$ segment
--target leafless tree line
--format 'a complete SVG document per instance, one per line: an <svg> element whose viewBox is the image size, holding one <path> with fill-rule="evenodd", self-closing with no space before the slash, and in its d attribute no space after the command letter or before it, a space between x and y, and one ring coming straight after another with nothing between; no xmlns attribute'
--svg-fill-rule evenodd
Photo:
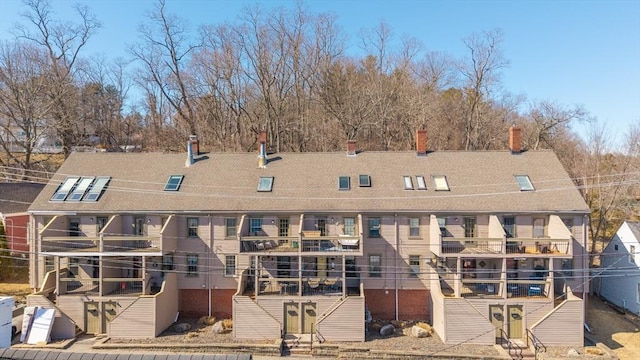
<svg viewBox="0 0 640 360"><path fill-rule="evenodd" d="M15 27L15 39L0 43L0 146L3 150L0 165L27 170L47 166L47 157L33 156L45 134L58 140L66 157L76 146L89 145L115 151L131 148L152 151L182 151L188 135L196 134L204 151L248 151L255 148L256 133L267 129L269 150L277 152L333 151L343 149L347 140L356 140L362 150L411 150L416 128L428 129L430 150L491 150L507 148L507 129L514 124L522 127L524 149L554 149L594 210L592 237L605 236L620 218L638 214L638 125L628 131L627 146L616 151L605 142L606 130L594 131L586 142L570 130L573 123L591 121L589 113L580 106L560 104L551 100L527 102L523 95L514 95L502 87L501 71L510 64L502 51L503 34L497 29L475 33L462 40L467 51L466 56L457 59L439 51L426 51L417 40L406 36L398 40L390 27L383 22L358 34L362 56L346 56L347 39L332 14L311 14L301 1L290 8L267 10L258 6L245 8L234 23L202 25L196 29L186 20L168 12L164 0L159 0L141 23L136 41L126 45L132 60L82 57L83 51L101 24L86 8L78 6L75 24L56 19L47 0L27 0L24 21ZM12 176L24 176L25 171L17 171ZM18 144L21 152L10 147Z"/></svg>

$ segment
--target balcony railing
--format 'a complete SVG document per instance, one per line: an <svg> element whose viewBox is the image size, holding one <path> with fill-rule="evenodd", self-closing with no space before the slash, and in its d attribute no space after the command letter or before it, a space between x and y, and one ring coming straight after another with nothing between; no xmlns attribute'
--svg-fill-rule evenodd
<svg viewBox="0 0 640 360"><path fill-rule="evenodd" d="M338 296L342 295L342 279L335 277L322 278L318 277L311 277L307 278L263 278L259 279L258 287L258 295L303 296Z"/></svg>
<svg viewBox="0 0 640 360"><path fill-rule="evenodd" d="M473 254L477 255L488 254L514 254L545 255L556 255L565 256L571 254L571 239L561 239L539 238L530 239L514 238L509 238L505 240L494 238L463 238L441 237L441 252L443 255L450 254Z"/></svg>
<svg viewBox="0 0 640 360"><path fill-rule="evenodd" d="M511 279L504 281L497 279L461 279L459 285L459 296L467 298L505 298L523 298L548 298L550 295L551 280L546 280L537 278L524 280L516 279ZM440 284L443 295L447 297L455 297L456 280L449 276L441 276Z"/></svg>
<svg viewBox="0 0 640 360"><path fill-rule="evenodd" d="M94 252L102 252L143 251L158 251L162 250L164 241L170 241L160 236L150 236L122 235L114 236L104 235L101 242L100 237L94 236L88 236L42 237L42 252L71 252L75 251Z"/></svg>
<svg viewBox="0 0 640 360"><path fill-rule="evenodd" d="M318 252L356 252L360 251L360 242L358 236L339 236L282 237L254 236L241 237L241 253L269 253L274 252L279 253Z"/></svg>
<svg viewBox="0 0 640 360"><path fill-rule="evenodd" d="M105 278L103 281L103 296L124 295L142 295L149 294L150 290L143 291L144 280L139 278ZM100 295L99 283L101 279L95 278L84 278L69 277L65 278L60 278L60 286L59 295L86 294Z"/></svg>

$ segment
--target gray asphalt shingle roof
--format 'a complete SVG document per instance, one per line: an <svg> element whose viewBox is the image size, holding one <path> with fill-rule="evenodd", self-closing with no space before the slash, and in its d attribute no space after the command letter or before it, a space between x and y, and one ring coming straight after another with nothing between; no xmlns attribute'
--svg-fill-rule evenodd
<svg viewBox="0 0 640 360"><path fill-rule="evenodd" d="M508 151L465 152L461 151L432 152L425 156L417 156L415 152L362 152L350 157L343 152L329 153L287 153L269 154L267 168L257 168L257 153L211 153L197 157L195 164L185 167L186 154L148 153L72 153L30 208L32 212L47 211L118 212L137 211L180 212L189 210L207 212L391 212L414 211L439 212L503 212L572 211L586 213L589 209L554 153L550 151L524 152L516 155ZM107 189L98 202L49 202L50 198L60 183L69 175L112 176ZM416 175L424 176L427 183L427 190L405 190L403 180L404 175L411 176L416 188ZM164 187L170 175L185 175L178 192L164 192ZM431 175L446 175L451 191L435 191ZM513 175L528 175L536 191L521 191ZM257 187L260 176L273 176L273 192L258 192ZM352 189L344 191L338 189L338 176L350 176ZM359 174L371 175L371 187L358 187Z"/></svg>
<svg viewBox="0 0 640 360"><path fill-rule="evenodd" d="M22 213L26 212L32 202L38 195L45 186L44 184L34 183L0 183L0 213L6 214L15 213Z"/></svg>

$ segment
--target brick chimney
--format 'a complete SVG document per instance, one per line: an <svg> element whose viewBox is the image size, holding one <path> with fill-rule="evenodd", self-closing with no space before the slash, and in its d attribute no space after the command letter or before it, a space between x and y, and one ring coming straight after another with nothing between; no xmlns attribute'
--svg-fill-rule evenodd
<svg viewBox="0 0 640 360"><path fill-rule="evenodd" d="M265 150L266 152L267 144L267 130L262 130L258 133L257 138L257 149L256 149L259 153L261 150L261 144L264 144Z"/></svg>
<svg viewBox="0 0 640 360"><path fill-rule="evenodd" d="M521 129L517 127L513 126L511 126L509 130L509 147L512 153L520 153L521 151Z"/></svg>
<svg viewBox="0 0 640 360"><path fill-rule="evenodd" d="M348 140L347 143L347 156L356 156L356 152L357 150L356 145L356 141L354 140Z"/></svg>
<svg viewBox="0 0 640 360"><path fill-rule="evenodd" d="M416 135L416 148L417 154L418 156L422 155L426 155L427 151L427 134L426 130L422 129L418 129Z"/></svg>
<svg viewBox="0 0 640 360"><path fill-rule="evenodd" d="M199 148L199 141L196 134L189 136L189 141L192 145L192 150L194 155L200 155Z"/></svg>

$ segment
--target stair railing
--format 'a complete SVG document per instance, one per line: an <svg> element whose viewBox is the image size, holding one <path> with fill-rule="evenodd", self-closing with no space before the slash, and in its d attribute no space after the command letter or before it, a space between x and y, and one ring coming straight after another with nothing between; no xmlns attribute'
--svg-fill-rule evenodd
<svg viewBox="0 0 640 360"><path fill-rule="evenodd" d="M545 345L535 336L531 330L527 329L526 330L527 336L529 340L532 344L534 348L534 353L535 359L538 359L539 352L540 353L546 352L547 349Z"/></svg>
<svg viewBox="0 0 640 360"><path fill-rule="evenodd" d="M509 355L512 359L523 359L523 350L519 345L515 343L511 340L503 329L499 329L500 333L501 345L504 345L504 342L506 342L507 347Z"/></svg>

